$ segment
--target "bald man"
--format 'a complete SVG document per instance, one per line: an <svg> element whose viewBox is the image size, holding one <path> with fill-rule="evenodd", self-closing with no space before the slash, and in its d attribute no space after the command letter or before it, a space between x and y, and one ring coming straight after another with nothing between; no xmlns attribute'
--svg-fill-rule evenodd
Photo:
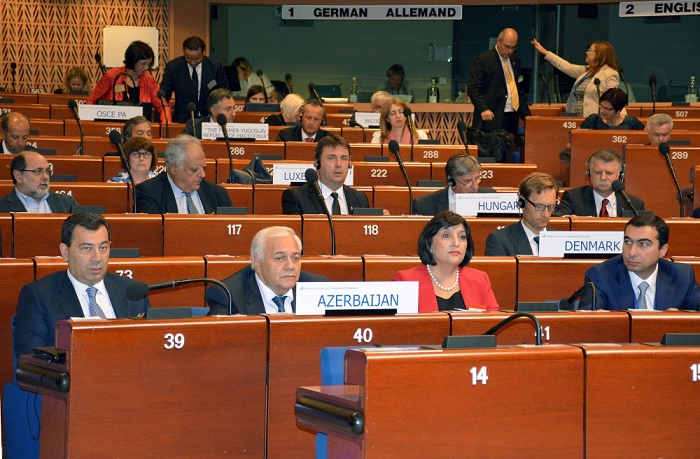
<svg viewBox="0 0 700 459"><path fill-rule="evenodd" d="M1 154L18 154L24 150L29 149L33 151L34 149L30 147L28 148L27 144L30 132L30 121L26 116L18 112L10 112L2 116L1 126L3 134L2 149Z"/></svg>

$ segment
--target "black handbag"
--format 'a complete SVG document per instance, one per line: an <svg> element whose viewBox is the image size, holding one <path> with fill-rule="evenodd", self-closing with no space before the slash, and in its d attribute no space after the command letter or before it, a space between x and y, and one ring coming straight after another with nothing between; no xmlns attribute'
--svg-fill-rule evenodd
<svg viewBox="0 0 700 459"><path fill-rule="evenodd" d="M494 128L493 122L486 122L479 126L472 126L467 128L467 138L469 144L478 145L478 158L493 158L495 162L505 162L506 154L510 147L509 136L507 131Z"/></svg>
<svg viewBox="0 0 700 459"><path fill-rule="evenodd" d="M233 170L233 179L232 183L247 184L272 184L272 176L267 170L257 154L256 153L249 163L243 170Z"/></svg>

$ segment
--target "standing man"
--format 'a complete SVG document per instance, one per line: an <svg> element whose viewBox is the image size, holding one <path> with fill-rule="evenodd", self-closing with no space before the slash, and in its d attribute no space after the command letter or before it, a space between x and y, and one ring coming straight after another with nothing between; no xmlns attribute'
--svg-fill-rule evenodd
<svg viewBox="0 0 700 459"><path fill-rule="evenodd" d="M260 230L254 237L251 243L251 264L240 270L222 281L229 289L232 294L233 312L239 314L292 313L296 311L295 290L297 282L327 282L327 278L317 274L301 271L302 242L290 227L272 226ZM228 314L228 297L218 285L207 288L205 296L210 308L209 315Z"/></svg>
<svg viewBox="0 0 700 459"><path fill-rule="evenodd" d="M656 146L663 142L669 142L673 126L673 120L671 116L667 114L659 113L661 114L655 114L649 117L646 125L647 133L649 138L650 144Z"/></svg>
<svg viewBox="0 0 700 459"><path fill-rule="evenodd" d="M173 92L175 93L175 102L173 122L182 123L188 120L190 116L187 110L188 103L194 103L197 108L194 118L199 118L207 114L207 97L212 90L219 88L228 88L228 82L221 63L215 61L204 55L206 48L205 42L199 36L192 36L185 39L183 43L183 55L168 62L165 68L162 82L160 87L164 92L166 100L169 102Z"/></svg>
<svg viewBox="0 0 700 459"><path fill-rule="evenodd" d="M482 53L474 60L468 76L468 94L474 106L474 113L473 126L481 126L483 121L493 121L495 128L505 130L513 135L517 134L519 118L523 118L531 115L524 92L520 60L515 54L518 46L518 34L513 28L506 28L499 33L495 48Z"/></svg>
<svg viewBox="0 0 700 459"><path fill-rule="evenodd" d="M71 195L50 192L50 178L53 174L53 167L42 154L30 151L23 151L15 156L10 165L10 171L15 188L9 193L0 199L0 212L60 213L70 213L74 207L78 205L75 199Z"/></svg>
<svg viewBox="0 0 700 459"><path fill-rule="evenodd" d="M231 207L232 203L227 191L220 186L205 180L206 157L199 140L189 135L182 134L169 141L165 151L165 161L166 173L162 173L153 178L139 184L135 187L135 213L163 214L168 213L193 214L215 213L218 207Z"/></svg>
<svg viewBox="0 0 700 459"><path fill-rule="evenodd" d="M278 141L296 141L317 142L331 133L320 128L326 117L326 111L324 106L319 102L313 99L307 101L301 108L301 125L285 129L280 131L276 139Z"/></svg>
<svg viewBox="0 0 700 459"><path fill-rule="evenodd" d="M28 284L22 288L19 295L14 323L14 349L17 356L31 353L34 347L54 346L55 328L57 322L75 317L115 318L135 317L143 314L150 305L148 299L133 301L127 300L126 289L134 280L107 272L110 250L110 227L102 215L86 213L71 215L62 223L60 253L68 265L67 271L60 271Z"/></svg>
<svg viewBox="0 0 700 459"><path fill-rule="evenodd" d="M491 188L486 187L484 188L478 187L482 180L482 167L477 158L466 154L458 154L452 156L447 162L445 167L446 179L448 185L443 189L414 199L413 206L414 214L421 215L434 215L445 210L456 211L456 193L491 193L496 192Z"/></svg>
<svg viewBox="0 0 700 459"><path fill-rule="evenodd" d="M624 211L632 211L622 197L617 195L612 188L612 182L622 178L624 167L623 159L614 151L609 149L602 149L593 154L586 163L587 167L586 174L590 181L590 185L574 188L564 191L561 204L554 213L554 216L570 215L600 217L620 217ZM644 210L644 202L635 196L629 195L630 199L636 210Z"/></svg>
<svg viewBox="0 0 700 459"><path fill-rule="evenodd" d="M663 259L668 249L669 229L664 220L655 215L639 215L632 218L625 226L622 254L589 268L585 274L585 282L593 282L596 287L597 308L618 310L635 309L665 310L670 309L686 309L697 310L700 303L700 290L691 266L683 263L676 263ZM582 297L580 309L591 309L591 294Z"/></svg>
<svg viewBox="0 0 700 459"><path fill-rule="evenodd" d="M3 139L0 153L5 154L17 154L28 149L33 151L35 149L28 146L28 139L30 132L30 121L26 116L18 112L10 112L2 116L1 126L3 134Z"/></svg>
<svg viewBox="0 0 700 459"><path fill-rule="evenodd" d="M202 134L202 122L209 122L218 123L217 119L219 114L225 114L228 123L233 123L236 117L235 102L232 92L228 89L214 89L207 97L207 104L208 115L195 120L193 128L191 119L187 119L185 128L183 130L183 134L194 136L201 140Z"/></svg>
<svg viewBox="0 0 700 459"><path fill-rule="evenodd" d="M487 237L485 255L494 256L538 255L540 232L545 231L553 212L559 203L558 197L558 187L555 181L548 173L534 172L525 177L519 186L517 206L522 209L522 217L520 221L493 232Z"/></svg>
<svg viewBox="0 0 700 459"><path fill-rule="evenodd" d="M364 193L344 185L351 159L350 146L346 140L341 137L330 134L320 140L316 146L314 167L318 172L318 183L327 207L332 214L337 215L341 214L345 215L350 214L355 207L364 208L369 207L369 200ZM287 189L282 193L282 209L284 214L321 214L325 213L317 195L313 188L308 183L301 186Z"/></svg>

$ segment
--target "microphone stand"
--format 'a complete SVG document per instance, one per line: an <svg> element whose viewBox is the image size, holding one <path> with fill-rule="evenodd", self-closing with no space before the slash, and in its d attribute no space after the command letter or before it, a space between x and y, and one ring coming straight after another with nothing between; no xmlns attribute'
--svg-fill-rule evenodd
<svg viewBox="0 0 700 459"><path fill-rule="evenodd" d="M354 119L354 115L353 114L353 118L350 119L349 123L351 127L357 127L361 128L362 131L363 143L366 143L366 132L364 126L363 126Z"/></svg>
<svg viewBox="0 0 700 459"><path fill-rule="evenodd" d="M228 151L229 165L230 172L228 182L226 183L235 183L233 171L232 155L231 150L230 141L228 136L227 127L227 119L225 115L221 113L217 115L217 123L221 126Z"/></svg>
<svg viewBox="0 0 700 459"><path fill-rule="evenodd" d="M167 109L166 107L164 91L159 89L158 93L157 93L162 105L165 120L166 130L165 128L166 134L166 138L169 138L169 124L166 111ZM161 123L163 120L158 119ZM163 138L162 135L162 130L161 133L161 138Z"/></svg>
<svg viewBox="0 0 700 459"><path fill-rule="evenodd" d="M414 143L413 128L412 121L411 117L412 113L411 109L407 107L407 108L404 109L404 115L406 116L407 124L409 129L410 139L410 159L412 162L414 155Z"/></svg>
<svg viewBox="0 0 700 459"><path fill-rule="evenodd" d="M678 198L680 206L680 217L685 217L685 209L684 202L683 193L675 172L670 155L670 150L668 144L663 141L659 146L659 150L661 154L665 157L667 164L669 170L671 174L675 184L678 191Z"/></svg>
<svg viewBox="0 0 700 459"><path fill-rule="evenodd" d="M68 100L68 106L71 110L77 122L79 128L80 138L79 151L77 155L84 155L84 132L80 117L78 111L77 103L74 99Z"/></svg>
<svg viewBox="0 0 700 459"><path fill-rule="evenodd" d="M483 335L493 335L501 328L505 325L514 320L521 317L526 317L530 319L534 323L536 328L535 337L535 344L538 346L542 346L542 330L539 322L537 318L532 314L519 312L512 315L499 323L490 329L483 333Z"/></svg>
<svg viewBox="0 0 700 459"><path fill-rule="evenodd" d="M469 156L468 146L467 131L467 127L465 122L460 120L457 126L460 139L463 143L465 147L465 154Z"/></svg>
<svg viewBox="0 0 700 459"><path fill-rule="evenodd" d="M600 80L597 78L595 78L594 81L595 87L596 85L596 90L598 101L600 101ZM598 113L600 113L600 105L598 108Z"/></svg>
<svg viewBox="0 0 700 459"><path fill-rule="evenodd" d="M567 299L567 303L570 305L574 303L578 299L582 297L582 294L586 287L590 287L592 293L592 297L591 306L593 311L597 310L597 300L596 287L593 282L587 282L580 288L570 297Z"/></svg>
<svg viewBox="0 0 700 459"><path fill-rule="evenodd" d="M399 144L395 140L391 140L388 145L390 150L396 157L397 161L406 181L409 192L409 215L413 215L413 196L412 187L409 179L404 165L401 157L399 153Z"/></svg>
<svg viewBox="0 0 700 459"><path fill-rule="evenodd" d="M126 156L121 143L122 137L120 133L115 130L111 130L109 136L110 142L116 146L121 158L125 165L128 176L131 182L131 186L133 191L134 201L134 212L136 211L135 200L135 188L136 184L134 178L132 174L130 165L129 160Z"/></svg>
<svg viewBox="0 0 700 459"><path fill-rule="evenodd" d="M16 70L17 64L14 62L13 61L10 65L11 70L12 84L12 92L16 92Z"/></svg>

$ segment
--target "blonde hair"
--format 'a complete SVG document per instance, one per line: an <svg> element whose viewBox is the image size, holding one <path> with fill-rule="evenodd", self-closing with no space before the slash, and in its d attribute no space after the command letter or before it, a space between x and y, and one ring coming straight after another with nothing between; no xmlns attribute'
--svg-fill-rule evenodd
<svg viewBox="0 0 700 459"><path fill-rule="evenodd" d="M90 92L90 82L89 78L85 72L81 67L76 66L68 70L64 76L63 85L61 89L64 94L70 94L71 88L70 81L75 78L80 78L83 82L83 91Z"/></svg>
<svg viewBox="0 0 700 459"><path fill-rule="evenodd" d="M404 110L408 108L407 102L399 98L393 97L386 101L380 115L381 142L384 143L391 133L392 127L389 121L389 115L392 105L400 105ZM411 124L411 134L414 138L418 138L418 132L413 122Z"/></svg>

